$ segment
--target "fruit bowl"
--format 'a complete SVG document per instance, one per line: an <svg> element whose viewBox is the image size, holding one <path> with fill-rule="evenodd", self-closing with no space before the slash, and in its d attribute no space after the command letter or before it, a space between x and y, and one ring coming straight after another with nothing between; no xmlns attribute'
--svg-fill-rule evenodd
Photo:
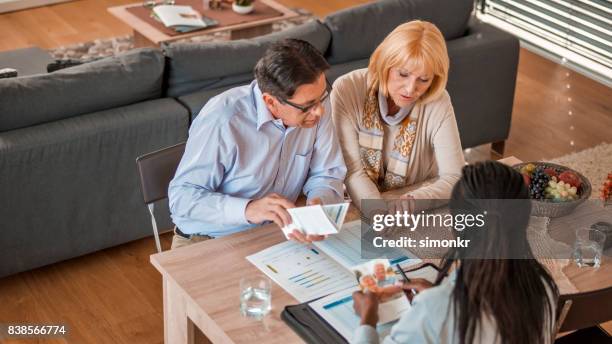
<svg viewBox="0 0 612 344"><path fill-rule="evenodd" d="M522 173L529 190L532 201L532 216L552 217L551 218L564 216L569 214L579 205L589 198L591 193L591 185L588 179L578 172L567 167L551 163L539 162L525 162L513 166L513 168Z"/></svg>

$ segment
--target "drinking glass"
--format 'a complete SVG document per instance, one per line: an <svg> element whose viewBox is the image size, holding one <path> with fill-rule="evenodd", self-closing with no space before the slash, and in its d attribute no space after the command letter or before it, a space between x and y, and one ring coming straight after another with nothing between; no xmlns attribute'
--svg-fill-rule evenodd
<svg viewBox="0 0 612 344"><path fill-rule="evenodd" d="M601 260L605 238L605 234L595 229L587 228L581 228L576 231L576 240L574 246L573 256L576 263L579 267L593 267L597 268L601 265Z"/></svg>
<svg viewBox="0 0 612 344"><path fill-rule="evenodd" d="M245 277L240 280L240 313L244 316L260 319L264 317L271 309L271 281L265 275L258 275L251 277Z"/></svg>

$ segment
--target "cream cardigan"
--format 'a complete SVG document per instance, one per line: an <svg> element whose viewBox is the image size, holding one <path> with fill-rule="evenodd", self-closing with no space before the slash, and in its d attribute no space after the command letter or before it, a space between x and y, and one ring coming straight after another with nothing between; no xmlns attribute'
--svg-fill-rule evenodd
<svg viewBox="0 0 612 344"><path fill-rule="evenodd" d="M417 199L449 199L452 188L461 175L461 169L465 163L454 113L450 98L446 91L437 99L427 104L417 103L411 111L419 111L419 124L413 148L410 157L410 164L408 170L408 186L381 194L376 185L368 176L363 167L359 151L358 134L358 120L363 112L367 88L367 69L359 69L344 75L334 82L331 100L333 120L348 171L345 183L348 192L356 206L361 208L361 199L396 198L407 193ZM390 126L383 122L385 143L383 150L385 167L391 144L400 125Z"/></svg>

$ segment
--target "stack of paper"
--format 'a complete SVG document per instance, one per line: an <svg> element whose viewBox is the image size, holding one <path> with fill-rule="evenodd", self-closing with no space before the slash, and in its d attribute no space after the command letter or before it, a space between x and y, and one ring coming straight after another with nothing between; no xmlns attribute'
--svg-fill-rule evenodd
<svg viewBox="0 0 612 344"><path fill-rule="evenodd" d="M161 5L153 7L153 15L167 27L171 28L178 32L188 32L216 25L218 23L211 19L202 16L190 6L168 5Z"/></svg>

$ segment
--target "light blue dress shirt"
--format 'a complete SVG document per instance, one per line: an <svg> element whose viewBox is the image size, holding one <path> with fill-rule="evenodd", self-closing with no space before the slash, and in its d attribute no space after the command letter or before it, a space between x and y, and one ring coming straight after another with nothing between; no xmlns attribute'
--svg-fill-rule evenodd
<svg viewBox="0 0 612 344"><path fill-rule="evenodd" d="M191 126L185 152L174 177L169 186L169 205L173 222L186 234L204 234L219 238L254 226L245 219L245 208L249 201L261 198L271 193L277 193L295 203L302 190L309 200L319 196L324 203L342 202L343 196L343 181L346 174L346 168L329 113L329 100L324 104L326 111L315 128L285 127L280 119L275 119L266 106L255 80L250 85L233 88L211 99L203 108Z"/></svg>
<svg viewBox="0 0 612 344"><path fill-rule="evenodd" d="M457 328L453 300L453 292L456 282L457 274L454 270L440 285L424 290L414 297L410 309L403 313L397 323L392 326L390 334L382 340L382 344L457 344L461 342ZM501 340L498 333L498 328L494 318L486 314L482 317L480 325L475 329L474 343L500 344ZM378 344L380 339L374 327L367 325L362 325L356 329L351 343L366 344ZM551 313L546 315L548 319L555 319L556 309L556 301L550 288L546 287L553 308ZM548 322L549 327L545 326L544 343L552 343L550 335L553 331L554 321Z"/></svg>

